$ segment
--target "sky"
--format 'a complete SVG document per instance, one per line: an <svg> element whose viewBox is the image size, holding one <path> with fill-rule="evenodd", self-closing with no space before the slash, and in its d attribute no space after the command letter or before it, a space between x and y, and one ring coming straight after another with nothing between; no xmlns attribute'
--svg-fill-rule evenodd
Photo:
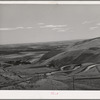
<svg viewBox="0 0 100 100"><path fill-rule="evenodd" d="M44 42L53 41L74 40L79 39L86 39L91 38L100 37L100 5L81 5L83 4L77 5L69 4L59 5L51 5L45 4L47 5L39 4L1 4L0 7L0 44L7 44L26 43Z"/></svg>

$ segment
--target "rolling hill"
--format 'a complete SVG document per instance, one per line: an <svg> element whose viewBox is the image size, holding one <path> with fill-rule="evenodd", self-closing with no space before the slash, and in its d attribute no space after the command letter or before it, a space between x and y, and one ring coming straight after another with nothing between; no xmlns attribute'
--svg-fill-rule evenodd
<svg viewBox="0 0 100 100"><path fill-rule="evenodd" d="M100 63L100 37L97 38L89 39L80 41L70 44L68 44L70 45L66 47L68 48L63 48L63 50L59 52L49 51L49 53L46 53L40 60L42 61L43 59L43 62L39 64L44 65L45 65L49 63L53 63L52 62L56 65L55 66L59 67L69 64L73 64L88 63Z"/></svg>

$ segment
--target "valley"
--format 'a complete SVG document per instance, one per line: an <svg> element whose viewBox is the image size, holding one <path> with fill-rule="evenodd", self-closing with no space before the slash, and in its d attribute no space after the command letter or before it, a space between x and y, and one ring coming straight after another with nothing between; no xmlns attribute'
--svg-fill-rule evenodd
<svg viewBox="0 0 100 100"><path fill-rule="evenodd" d="M89 39L83 40L61 41L56 42L38 43L15 44L5 45L0 45L0 90L100 90L100 84L99 86L100 80L100 37L96 38Z"/></svg>

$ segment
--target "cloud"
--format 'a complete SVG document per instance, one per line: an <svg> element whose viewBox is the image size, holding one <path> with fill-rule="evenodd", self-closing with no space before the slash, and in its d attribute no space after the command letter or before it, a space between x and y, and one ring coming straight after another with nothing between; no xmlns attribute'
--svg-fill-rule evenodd
<svg viewBox="0 0 100 100"><path fill-rule="evenodd" d="M12 29L15 29L13 30L20 29L24 29L24 27L17 27Z"/></svg>
<svg viewBox="0 0 100 100"><path fill-rule="evenodd" d="M58 30L58 32L65 32L67 30L61 29L63 30Z"/></svg>
<svg viewBox="0 0 100 100"><path fill-rule="evenodd" d="M17 28L0 28L0 31L9 31L13 30L22 29L19 27L15 27Z"/></svg>
<svg viewBox="0 0 100 100"><path fill-rule="evenodd" d="M66 26L69 26L65 24L61 25L56 25L50 24L46 25L46 23L44 26L44 23L37 23L41 26L38 27L43 28L45 28L43 29L47 28L54 31L60 32L64 32L68 30L70 29Z"/></svg>
<svg viewBox="0 0 100 100"><path fill-rule="evenodd" d="M60 32L64 32L69 29L66 29L67 25L43 25L39 27L42 28L48 28L55 31Z"/></svg>
<svg viewBox="0 0 100 100"><path fill-rule="evenodd" d="M71 28L52 28L52 30L54 30L58 32L60 32L71 31Z"/></svg>
<svg viewBox="0 0 100 100"><path fill-rule="evenodd" d="M52 30L58 30L62 28L60 28L52 28Z"/></svg>
<svg viewBox="0 0 100 100"><path fill-rule="evenodd" d="M98 28L99 28L100 24L100 23L96 23L95 26L89 28L90 30L94 30Z"/></svg>
<svg viewBox="0 0 100 100"><path fill-rule="evenodd" d="M91 21L86 21L82 22L82 24L88 24L93 22Z"/></svg>
<svg viewBox="0 0 100 100"><path fill-rule="evenodd" d="M0 28L0 31L9 31L22 29L32 29L34 27L16 27L14 28Z"/></svg>
<svg viewBox="0 0 100 100"><path fill-rule="evenodd" d="M98 28L97 26L93 26L95 27L91 27L88 29L93 30L94 30Z"/></svg>
<svg viewBox="0 0 100 100"><path fill-rule="evenodd" d="M98 27L100 24L100 23L97 23Z"/></svg>
<svg viewBox="0 0 100 100"><path fill-rule="evenodd" d="M38 23L38 25L44 25L44 23Z"/></svg>
<svg viewBox="0 0 100 100"><path fill-rule="evenodd" d="M68 26L66 25L45 25L41 27L39 28L60 28Z"/></svg>
<svg viewBox="0 0 100 100"><path fill-rule="evenodd" d="M0 28L1 31L12 30L14 29L12 28Z"/></svg>
<svg viewBox="0 0 100 100"><path fill-rule="evenodd" d="M73 29L69 28L52 28L52 30L54 30L58 32L60 32L71 31Z"/></svg>

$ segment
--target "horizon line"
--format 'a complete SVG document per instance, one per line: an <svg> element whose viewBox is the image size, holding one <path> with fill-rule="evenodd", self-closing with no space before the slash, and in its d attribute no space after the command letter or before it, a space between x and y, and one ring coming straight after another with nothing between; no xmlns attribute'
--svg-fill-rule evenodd
<svg viewBox="0 0 100 100"><path fill-rule="evenodd" d="M54 41L46 41L40 42L42 41L38 42L30 42L18 43L12 43L10 44L11 43L6 44L8 43L0 44L0 46L9 45L15 45L28 44L36 44L41 43L39 44L43 43L47 43L58 42L71 41L83 40L92 39L98 38L100 37L95 37L93 38L88 38L76 39L64 40L60 40L56 41L58 40Z"/></svg>

